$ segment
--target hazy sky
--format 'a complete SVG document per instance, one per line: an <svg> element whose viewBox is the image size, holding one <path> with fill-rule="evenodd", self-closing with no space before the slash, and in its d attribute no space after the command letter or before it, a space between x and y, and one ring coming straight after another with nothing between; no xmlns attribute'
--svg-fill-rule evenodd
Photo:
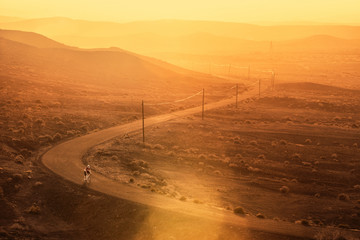
<svg viewBox="0 0 360 240"><path fill-rule="evenodd" d="M170 19L213 20L220 21L251 22L257 22L268 21L272 22L287 21L310 21L336 23L360 23L360 0L126 0L128 1L120 0L0 0L0 15L5 16L15 16L27 18L34 18L60 16L80 19L114 21L122 21Z"/></svg>

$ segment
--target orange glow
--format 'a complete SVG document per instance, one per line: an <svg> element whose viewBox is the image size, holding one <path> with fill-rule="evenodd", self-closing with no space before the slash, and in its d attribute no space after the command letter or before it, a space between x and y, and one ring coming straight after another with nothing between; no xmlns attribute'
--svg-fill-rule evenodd
<svg viewBox="0 0 360 240"><path fill-rule="evenodd" d="M309 22L346 23L360 23L360 15L357 13L360 8L360 2L357 0L319 0L315 1L311 0L296 1L282 0L253 0L241 1L235 0L213 1L201 0L197 1L187 0L178 1L158 0L151 1L145 0L128 1L108 0L101 1L95 0L90 1L86 0L73 1L69 0L58 1L50 0L35 0L31 1L23 0L14 1L10 0L0 0L0 15L7 16L14 16L26 18L32 18L60 16L80 19L110 21L127 21L169 19L205 20L218 21L251 22L260 22L264 23L304 21Z"/></svg>

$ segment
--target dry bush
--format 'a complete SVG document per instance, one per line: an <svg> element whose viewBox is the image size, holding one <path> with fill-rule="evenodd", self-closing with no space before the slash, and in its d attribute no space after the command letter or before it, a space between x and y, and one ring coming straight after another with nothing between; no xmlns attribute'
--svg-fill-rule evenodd
<svg viewBox="0 0 360 240"><path fill-rule="evenodd" d="M289 193L290 190L289 187L285 186L283 186L279 189L281 193L285 194Z"/></svg>
<svg viewBox="0 0 360 240"><path fill-rule="evenodd" d="M294 222L297 224L300 224L304 226L310 226L310 224L309 220L305 219L302 219Z"/></svg>
<svg viewBox="0 0 360 240"><path fill-rule="evenodd" d="M241 159L244 157L239 153L235 155L236 158Z"/></svg>
<svg viewBox="0 0 360 240"><path fill-rule="evenodd" d="M304 162L306 161L302 162L302 165L306 167L310 167L313 165L309 162Z"/></svg>
<svg viewBox="0 0 360 240"><path fill-rule="evenodd" d="M292 160L296 160L294 161L298 160L301 160L301 155L299 153L295 153L291 156Z"/></svg>
<svg viewBox="0 0 360 240"><path fill-rule="evenodd" d="M265 155L263 154L260 155L256 158L263 160L265 160Z"/></svg>
<svg viewBox="0 0 360 240"><path fill-rule="evenodd" d="M275 141L272 141L271 144L272 147L275 147L279 144Z"/></svg>
<svg viewBox="0 0 360 240"><path fill-rule="evenodd" d="M15 163L19 164L23 164L24 160L24 157L21 155L17 155L14 160L15 160Z"/></svg>
<svg viewBox="0 0 360 240"><path fill-rule="evenodd" d="M320 196L320 193L316 193L314 196L317 198L320 198L321 194Z"/></svg>
<svg viewBox="0 0 360 240"><path fill-rule="evenodd" d="M114 161L118 161L119 159L117 155L113 155L112 157L111 155L111 160Z"/></svg>
<svg viewBox="0 0 360 240"><path fill-rule="evenodd" d="M250 145L257 146L258 144L256 140L253 140L249 142Z"/></svg>
<svg viewBox="0 0 360 240"><path fill-rule="evenodd" d="M155 144L153 147L153 149L159 150L163 150L166 148L160 144Z"/></svg>
<svg viewBox="0 0 360 240"><path fill-rule="evenodd" d="M354 185L354 189L359 190L360 190L360 185Z"/></svg>
<svg viewBox="0 0 360 240"><path fill-rule="evenodd" d="M245 211L242 207L238 206L239 207L235 207L233 211L235 214L240 215L245 215Z"/></svg>
<svg viewBox="0 0 360 240"><path fill-rule="evenodd" d="M359 144L355 143L352 145L354 148L358 148L358 145Z"/></svg>
<svg viewBox="0 0 360 240"><path fill-rule="evenodd" d="M307 139L306 138L305 143L310 144L312 143L312 140L311 139Z"/></svg>
<svg viewBox="0 0 360 240"><path fill-rule="evenodd" d="M205 160L206 159L206 155L205 154L201 154L197 157L200 159Z"/></svg>
<svg viewBox="0 0 360 240"><path fill-rule="evenodd" d="M345 201L349 201L350 199L349 195L348 195L344 193L341 193L337 196L338 200Z"/></svg>
<svg viewBox="0 0 360 240"><path fill-rule="evenodd" d="M60 133L56 133L53 137L53 141L56 142L61 140L62 139L62 135Z"/></svg>
<svg viewBox="0 0 360 240"><path fill-rule="evenodd" d="M332 159L337 159L338 157L339 156L335 153L334 152L331 156Z"/></svg>
<svg viewBox="0 0 360 240"><path fill-rule="evenodd" d="M265 217L263 214L260 213L256 214L256 216L257 218L264 219Z"/></svg>
<svg viewBox="0 0 360 240"><path fill-rule="evenodd" d="M39 214L40 212L40 207L35 204L34 203L31 207L26 210L27 213L34 214Z"/></svg>
<svg viewBox="0 0 360 240"><path fill-rule="evenodd" d="M220 175L222 175L221 171L217 170L216 169L213 173L216 175L222 176Z"/></svg>
<svg viewBox="0 0 360 240"><path fill-rule="evenodd" d="M279 141L280 145L287 145L287 141L282 139L282 140Z"/></svg>
<svg viewBox="0 0 360 240"><path fill-rule="evenodd" d="M179 200L184 201L186 201L188 199L184 196L182 196L182 198L181 196Z"/></svg>
<svg viewBox="0 0 360 240"><path fill-rule="evenodd" d="M230 163L228 166L231 168L235 168L240 167L238 165L234 163Z"/></svg>
<svg viewBox="0 0 360 240"><path fill-rule="evenodd" d="M45 125L45 123L43 119L36 119L34 123L35 126L40 127L44 127Z"/></svg>

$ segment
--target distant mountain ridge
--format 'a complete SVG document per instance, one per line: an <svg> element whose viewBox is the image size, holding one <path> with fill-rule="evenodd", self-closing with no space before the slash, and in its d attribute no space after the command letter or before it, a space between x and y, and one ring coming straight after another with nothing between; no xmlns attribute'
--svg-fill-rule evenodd
<svg viewBox="0 0 360 240"><path fill-rule="evenodd" d="M314 35L329 35L341 38L350 39L360 39L360 26L328 25L287 25L263 26L251 24L228 22L177 20L140 21L136 22L121 23L111 22L97 22L58 17L52 18L30 19L5 23L0 23L0 28L28 31L40 33L49 36L61 36L106 37L121 36L145 33L151 33L166 36L180 36L203 32L224 37L240 38L242 39L262 41L271 40L275 41L305 38Z"/></svg>

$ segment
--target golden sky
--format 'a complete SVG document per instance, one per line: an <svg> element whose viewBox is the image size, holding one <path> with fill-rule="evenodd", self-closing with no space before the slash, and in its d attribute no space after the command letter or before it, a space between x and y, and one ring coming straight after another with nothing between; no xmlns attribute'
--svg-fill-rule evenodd
<svg viewBox="0 0 360 240"><path fill-rule="evenodd" d="M285 22L302 21L336 23L343 23L360 24L360 0L126 0L128 1L120 0L0 0L0 16L14 16L26 18L32 18L51 17L58 16L78 19L125 22L126 21L170 19L205 20L243 22Z"/></svg>

